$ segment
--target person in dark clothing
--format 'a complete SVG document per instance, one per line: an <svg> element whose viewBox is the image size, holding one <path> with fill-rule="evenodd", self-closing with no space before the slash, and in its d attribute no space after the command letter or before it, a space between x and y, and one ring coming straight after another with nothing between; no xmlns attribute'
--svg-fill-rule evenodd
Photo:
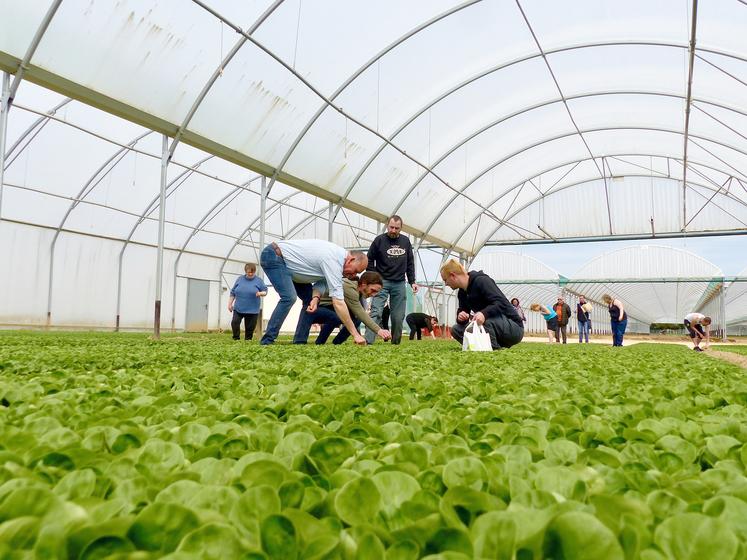
<svg viewBox="0 0 747 560"><path fill-rule="evenodd" d="M490 336L492 346L494 350L513 346L522 340L524 332L522 320L515 308L487 274L481 271L466 271L464 267L454 259L450 259L440 270L443 281L452 289L458 289L458 302L457 323L451 329L452 337L462 344L465 330L471 319L483 326Z"/></svg>
<svg viewBox="0 0 747 560"><path fill-rule="evenodd" d="M553 307L553 309L556 313L558 318L556 330L556 342L560 343L562 335L562 343L567 345L567 327L571 313L571 307L565 302L563 297L558 297L557 302Z"/></svg>
<svg viewBox="0 0 747 560"><path fill-rule="evenodd" d="M577 304L576 312L578 325L579 343L586 342L584 343L589 343L589 330L591 325L590 314L590 304L586 302L585 298L583 295L579 297L579 301Z"/></svg>
<svg viewBox="0 0 747 560"><path fill-rule="evenodd" d="M627 314L621 301L605 293L602 297L602 301L608 305L610 315L612 336L613 336L613 346L618 347L623 347L623 339L628 320Z"/></svg>
<svg viewBox="0 0 747 560"><path fill-rule="evenodd" d="M409 238L401 233L402 220L399 216L395 215L388 219L387 232L376 237L369 248L368 255L368 270L375 271L383 276L384 284L382 291L372 300L371 309L371 317L377 324L382 325L382 312L388 298L391 317L392 345L401 343L402 327L406 310L406 283L410 284L414 294L418 289L415 278L414 255ZM375 333L366 330L366 341L370 344L374 343Z"/></svg>
<svg viewBox="0 0 747 560"><path fill-rule="evenodd" d="M244 268L245 274L237 278L231 290L228 305L228 311L233 313L231 324L233 339L240 340L241 322L244 321L245 331L245 340L252 340L257 323L260 307L260 298L267 294L267 287L261 278L256 276L256 263L247 263Z"/></svg>
<svg viewBox="0 0 747 560"><path fill-rule="evenodd" d="M431 337L436 338L433 332L434 326L437 322L436 318L423 313L419 313L418 312L407 314L406 321L410 329L409 339L412 340L417 336L417 340L422 340L422 329L426 328L430 331Z"/></svg>
<svg viewBox="0 0 747 560"><path fill-rule="evenodd" d="M388 302L383 309L381 317L380 327L389 330L390 308Z"/></svg>

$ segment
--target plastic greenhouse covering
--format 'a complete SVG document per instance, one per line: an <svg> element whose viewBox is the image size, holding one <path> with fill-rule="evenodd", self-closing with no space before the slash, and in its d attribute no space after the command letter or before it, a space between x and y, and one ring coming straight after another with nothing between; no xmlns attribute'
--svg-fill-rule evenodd
<svg viewBox="0 0 747 560"><path fill-rule="evenodd" d="M609 239L634 239L747 234L747 7L743 0L675 1L426 0L400 1L205 0L82 2L75 0L0 0L0 69L3 73L3 140L0 151L0 250L7 267L0 281L0 324L146 327L153 323L152 299L161 299L164 325L184 329L187 293L206 282L210 329L227 324L226 292L247 261L257 262L261 245L281 238L324 238L350 248L366 248L389 215L399 214L416 246L471 259L485 246ZM501 252L484 261L506 293L528 300L618 289L642 331L652 322L678 320L690 309L716 307L737 325L747 322L745 282L726 282L718 268L700 259L651 246L599 257L568 280L539 263ZM425 309L444 310L447 293L434 288L420 303ZM163 244L163 280L154 272L159 244ZM641 279L684 277L690 280L646 285ZM601 281L629 280L613 287Z"/></svg>

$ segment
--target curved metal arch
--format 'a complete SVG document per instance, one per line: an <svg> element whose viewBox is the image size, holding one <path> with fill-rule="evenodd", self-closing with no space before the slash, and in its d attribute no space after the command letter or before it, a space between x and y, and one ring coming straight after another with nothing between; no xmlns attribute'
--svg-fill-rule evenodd
<svg viewBox="0 0 747 560"><path fill-rule="evenodd" d="M277 176L285 166L297 147L311 128L336 98L344 92L347 88L351 84L370 67L396 48L412 37L436 23L464 9L481 1L482 0L470 0L454 7L424 22L401 36L374 56L355 71L334 91L325 104L321 106L308 122L296 138L280 162L273 175L268 189L268 193L274 184Z"/></svg>
<svg viewBox="0 0 747 560"><path fill-rule="evenodd" d="M507 216L508 221L543 198L540 196L529 201ZM555 190L549 194L554 194L570 188L574 188L591 181L587 178L586 180L564 186ZM711 191L718 193L718 190L706 184L689 181L689 183ZM747 202L741 200L735 197L730 193L724 193L723 196L731 199L743 206L747 206ZM500 224L485 238L488 240L503 226ZM743 223L747 229L747 223L746 223L732 215L733 218ZM648 175L639 175L642 177L648 177ZM681 182L676 179L672 179L672 181ZM629 176L639 176L637 175L626 175ZM595 180L599 179L591 179Z"/></svg>
<svg viewBox="0 0 747 560"><path fill-rule="evenodd" d="M60 5L63 0L54 0L48 9L33 38L20 64L10 88L8 103L8 109L12 105L19 86L23 78L23 76L30 62Z"/></svg>
<svg viewBox="0 0 747 560"><path fill-rule="evenodd" d="M571 160L545 169L532 177L537 177L564 167L585 162L589 158ZM680 161L676 158L671 156L647 154L641 154L622 153L618 154L608 154L604 157L653 157L669 159ZM528 181L528 178L517 183L504 191L487 204L492 207L497 202ZM475 216L460 232L455 238L454 243L446 250L452 251L459 239L480 219L481 213ZM692 165L696 165L722 173L719 169L712 166L691 160ZM588 182L593 179L583 179L585 180L573 183L574 186L580 184ZM660 178L670 178L673 180L680 180L659 174L656 175ZM747 204L732 195L731 198L743 204ZM690 181L691 183L699 186L706 187L707 185ZM492 236L500 227L500 225L492 231L488 238ZM641 174L640 177L650 177L650 175L645 175ZM536 198L535 202L540 198Z"/></svg>
<svg viewBox="0 0 747 560"><path fill-rule="evenodd" d="M467 79L441 94L416 111L399 127L387 139L392 141L411 124L428 110L443 100L467 86L505 68L542 57L537 53L512 60L487 69ZM687 49L689 45L665 42L616 41L600 42L569 46L547 50L545 54L549 55L574 50L612 46L653 46L671 48ZM386 147L388 143L383 143L372 155L352 181L342 196L342 200L345 200L367 169ZM714 49L698 49L705 52L733 58L747 63L747 58Z"/></svg>
<svg viewBox="0 0 747 560"><path fill-rule="evenodd" d="M248 181L238 186L232 191L230 191L223 197L204 214L195 227L193 227L191 232L179 251L174 264L174 275L172 297L171 327L173 331L175 328L176 288L179 262L189 243L197 233L203 230L203 226L205 226L224 210L233 201L254 181L262 177L258 175ZM214 214L215 210L225 202L230 199L223 208Z"/></svg>
<svg viewBox="0 0 747 560"><path fill-rule="evenodd" d="M435 168L446 159L459 149L475 138L494 127L499 125L517 116L564 101L560 97L523 108L500 118L487 124L463 138L451 147L442 155L437 158L432 165ZM660 92L634 91L613 91L609 92L602 92L584 93L566 97L565 99L570 100L609 95L632 95L668 97L678 99L684 99L683 95ZM427 175L423 173L405 193L391 212L396 213L402 205ZM724 105L702 100L702 102L726 110L735 112L747 117L747 112Z"/></svg>
<svg viewBox="0 0 747 560"><path fill-rule="evenodd" d="M139 135L133 140L118 150L111 156L92 174L72 201L61 221L55 234L52 244L53 246L59 233L64 226L67 219L80 202L84 200L107 175L111 173L120 161L131 152L131 150L138 142L153 132L149 130ZM106 168L111 164L112 164L107 170ZM105 168L106 172L102 174Z"/></svg>
<svg viewBox="0 0 747 560"><path fill-rule="evenodd" d="M236 237L234 244L223 259L219 272L219 279L222 279L224 269L233 252L243 239L248 234L254 229L256 225L261 219L261 213L247 226L240 236ZM280 208L289 200L303 193L303 191L296 191L281 199L267 209L266 213L266 217L272 214ZM259 256L255 248L255 255L257 256L257 260L259 263Z"/></svg>
<svg viewBox="0 0 747 560"><path fill-rule="evenodd" d="M72 212L77 206L108 174L112 172L117 165L130 151L138 142L153 132L147 131L137 137L128 144L122 147L111 156L92 174L72 201L55 231L50 246L50 261L48 279L47 312L47 324L49 324L51 317L54 270L54 255L57 241L66 221Z"/></svg>
<svg viewBox="0 0 747 560"><path fill-rule="evenodd" d="M483 176L506 161L527 150L561 139L576 135L576 131L551 137L525 147L504 157L492 164L476 175L462 187L462 191L467 189ZM596 128L580 130L582 134L606 131L639 130L667 133L681 135L682 133L678 131L656 127L600 127ZM424 231L423 236L427 235L433 226L446 209L456 200L457 196L455 195L436 213L434 218ZM712 139L696 135L690 134L691 138L695 138L713 143L720 146L737 152L747 156L747 152ZM588 161L587 158L582 161Z"/></svg>
<svg viewBox="0 0 747 560"><path fill-rule="evenodd" d="M72 98L66 98L47 112L44 116L41 116L28 127L17 139L5 154L6 162L6 170L13 162L30 144L33 140L50 121L53 116L63 107L72 101ZM6 161L13 153L24 141L29 134L31 137L24 147L18 153L11 161Z"/></svg>
<svg viewBox="0 0 747 560"><path fill-rule="evenodd" d="M243 45L247 42L247 38L242 34L237 42L232 48L205 84L195 100L182 123L178 128L168 151L168 160L170 161L183 134L201 104L218 78L222 75L223 71ZM265 10L249 29L246 33L251 36L266 20L285 0L276 0L273 4ZM200 2L196 2L202 7L212 13L212 11Z"/></svg>
<svg viewBox="0 0 747 560"><path fill-rule="evenodd" d="M292 238L293 235L304 228L315 220L321 217L325 212L329 212L329 208L324 208L313 212L309 215L305 217L293 226L284 234L284 238L287 239Z"/></svg>
<svg viewBox="0 0 747 560"><path fill-rule="evenodd" d="M422 168L429 169L429 167L410 155L404 150L390 142L381 134L364 123L345 112L342 108L334 106L331 101L307 80L272 51L254 38L248 35L237 26L230 21L213 10L210 12L233 28L237 33L241 33L258 48L272 58L304 85L315 95L319 97L328 107L333 109L361 128L384 141L390 145L403 156ZM485 208L478 202L471 199L467 194L460 194L474 204L483 208L485 213L492 216L495 220L500 220L499 217L492 215L489 209ZM450 185L446 181L431 170L432 175L449 190L456 191L456 189ZM280 168L276 168L271 179L270 186L274 185L275 180L280 172ZM199 0L192 0L201 5L204 6Z"/></svg>
<svg viewBox="0 0 747 560"><path fill-rule="evenodd" d="M685 254L686 255L702 262L716 269L715 273L709 272L706 274L702 274L696 275L704 277L707 276L719 277L724 276L723 271L717 265L706 258L681 248L662 245L652 245L673 253ZM623 251L630 250L630 247L622 247L605 252L592 258L584 263L577 274L580 274L582 278L588 278L587 274L583 272L583 269L607 256ZM573 282L573 279L569 279L569 283ZM664 276L672 276L671 274L667 274Z"/></svg>

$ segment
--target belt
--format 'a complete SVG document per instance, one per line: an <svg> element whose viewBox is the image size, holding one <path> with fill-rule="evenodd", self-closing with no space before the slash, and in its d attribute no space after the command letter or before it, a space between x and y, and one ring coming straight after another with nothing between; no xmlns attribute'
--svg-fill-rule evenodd
<svg viewBox="0 0 747 560"><path fill-rule="evenodd" d="M270 245L277 256L282 258L282 252L278 244L274 242L273 241Z"/></svg>

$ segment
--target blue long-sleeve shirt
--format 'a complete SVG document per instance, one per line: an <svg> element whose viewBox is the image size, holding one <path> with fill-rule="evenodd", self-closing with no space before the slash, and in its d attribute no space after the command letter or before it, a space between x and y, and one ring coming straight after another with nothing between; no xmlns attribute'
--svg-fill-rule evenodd
<svg viewBox="0 0 747 560"><path fill-rule="evenodd" d="M241 275L236 280L230 292L231 296L235 297L234 310L240 313L249 314L255 314L259 313L260 307L260 299L256 294L261 291L266 292L268 288L263 281L256 275L252 279L248 279L245 275Z"/></svg>

